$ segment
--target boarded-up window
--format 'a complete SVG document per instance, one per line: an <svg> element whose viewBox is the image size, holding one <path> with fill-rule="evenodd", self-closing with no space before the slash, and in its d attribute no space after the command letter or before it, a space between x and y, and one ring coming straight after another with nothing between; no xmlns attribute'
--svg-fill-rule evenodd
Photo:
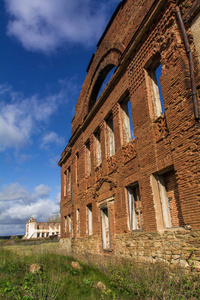
<svg viewBox="0 0 200 300"><path fill-rule="evenodd" d="M107 128L107 136L108 150L109 156L113 156L115 153L115 140L114 131L113 118L111 114L106 120Z"/></svg>
<svg viewBox="0 0 200 300"><path fill-rule="evenodd" d="M87 205L87 214L88 228L88 235L92 235L92 204L88 204L90 205Z"/></svg>
<svg viewBox="0 0 200 300"><path fill-rule="evenodd" d="M121 112L122 118L123 132L124 140L125 142L129 142L130 140L134 138L134 133L132 119L131 109L131 105L129 100L128 98L122 102L121 103Z"/></svg>
<svg viewBox="0 0 200 300"><path fill-rule="evenodd" d="M109 220L109 216L108 207L106 206L101 208L101 221L102 237L102 246L103 250L110 250L110 235Z"/></svg>
<svg viewBox="0 0 200 300"><path fill-rule="evenodd" d="M127 187L128 201L129 218L129 222L130 230L137 230L142 229L142 216L141 203L139 193L139 187L137 183L136 185L130 186Z"/></svg>
<svg viewBox="0 0 200 300"><path fill-rule="evenodd" d="M96 154L95 152L96 156L96 165L99 166L102 162L101 146L100 131L100 129L99 129L95 132L94 137L95 135L95 144Z"/></svg>

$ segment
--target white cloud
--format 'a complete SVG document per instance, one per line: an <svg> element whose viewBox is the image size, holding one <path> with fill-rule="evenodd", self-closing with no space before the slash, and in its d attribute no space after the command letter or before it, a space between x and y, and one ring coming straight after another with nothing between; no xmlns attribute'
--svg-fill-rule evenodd
<svg viewBox="0 0 200 300"><path fill-rule="evenodd" d="M41 184L37 186L34 188L35 193L34 196L34 197L45 198L49 196L49 192L51 191L51 188L47 186L43 185L45 184Z"/></svg>
<svg viewBox="0 0 200 300"><path fill-rule="evenodd" d="M19 107L23 105L11 104L2 104L1 108L0 117L0 138L1 142L0 149L3 150L11 146L11 145L15 147L20 146L25 143L28 142L30 136L30 132L32 127L32 118L29 118L31 117L27 115L25 117L25 111L22 111L24 110Z"/></svg>
<svg viewBox="0 0 200 300"><path fill-rule="evenodd" d="M26 49L34 51L41 51L47 53L55 50L63 45L74 44L81 44L85 47L95 44L102 33L108 21L108 12L110 13L109 8L113 13L117 0L98 1L90 0L37 0L4 0L6 4L6 9L10 17L8 24L7 31L8 35L12 36L19 40Z"/></svg>
<svg viewBox="0 0 200 300"><path fill-rule="evenodd" d="M58 134L54 132L50 132L46 134L45 134L42 139L41 148L44 149L48 148L48 145L53 143L54 145L63 146L65 145L65 141L64 137L62 137L58 136Z"/></svg>
<svg viewBox="0 0 200 300"><path fill-rule="evenodd" d="M52 116L57 110L59 106L67 101L68 97L68 87L62 88L60 92L56 94L47 96L43 98L38 95L37 94L27 98L22 95L21 93L13 91L11 87L3 85L0 85L0 91L1 97L0 106L1 104L0 113L0 150L3 151L9 148L13 148L18 149L31 142L32 135L38 132L40 128L40 125L46 123ZM56 136L56 142L60 145L63 139Z"/></svg>
<svg viewBox="0 0 200 300"><path fill-rule="evenodd" d="M0 222L2 223L5 219L7 224L9 222L7 221L14 222L12 221L17 222L21 220L27 222L31 216L32 217L41 220L46 221L48 217L59 212L59 205L55 203L48 199L39 199L36 203L32 203L24 205L18 203L12 206L0 214Z"/></svg>
<svg viewBox="0 0 200 300"><path fill-rule="evenodd" d="M58 155L51 157L49 160L49 167L50 165L53 169L54 168L58 166L58 163L60 159L60 155Z"/></svg>
<svg viewBox="0 0 200 300"><path fill-rule="evenodd" d="M4 185L2 186L2 190L0 193L0 201L12 201L21 200L25 200L29 198L30 198L30 192L26 187L22 187L19 183L15 182L16 183L12 183L9 185Z"/></svg>
<svg viewBox="0 0 200 300"><path fill-rule="evenodd" d="M49 193L51 188L43 184L38 185L34 188L34 192L32 192L25 187L16 182L9 185L4 185L0 193L0 229L3 233L0 232L0 236L2 234L6 235L13 234L23 234L25 230L25 225L31 216L35 218L39 221L46 221L48 217L60 212L59 199L59 194L53 202L49 197Z"/></svg>
<svg viewBox="0 0 200 300"><path fill-rule="evenodd" d="M55 202L59 204L60 204L61 198L61 193L59 192L56 197Z"/></svg>

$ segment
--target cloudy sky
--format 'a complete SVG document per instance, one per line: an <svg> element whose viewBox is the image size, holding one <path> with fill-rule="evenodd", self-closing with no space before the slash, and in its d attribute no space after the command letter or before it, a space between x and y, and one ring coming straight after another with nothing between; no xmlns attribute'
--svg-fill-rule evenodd
<svg viewBox="0 0 200 300"><path fill-rule="evenodd" d="M95 51L97 43L120 0L25 0L0 0L0 63L1 67L0 78L0 223L0 235L24 234L26 221L32 216L39 221L45 221L50 216L59 212L60 192L60 169L57 165L58 160L70 137L71 125L71 120L74 114L76 102L86 75L86 70L91 57Z"/></svg>

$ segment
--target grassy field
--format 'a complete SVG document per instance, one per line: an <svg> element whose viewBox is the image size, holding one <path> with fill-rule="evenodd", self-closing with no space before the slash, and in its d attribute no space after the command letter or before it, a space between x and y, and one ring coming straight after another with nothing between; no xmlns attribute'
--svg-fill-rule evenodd
<svg viewBox="0 0 200 300"><path fill-rule="evenodd" d="M124 263L118 266L110 264L106 269L101 270L95 267L80 263L81 269L74 269L71 265L73 258L62 255L58 253L58 243L49 243L51 244L29 245L5 245L0 247L0 299L18 299L33 300L37 299L41 300L62 299L143 299L179 299L200 299L200 276L194 275L185 275L179 270L173 275L169 273L167 269L160 264L148 265L140 267L133 262L132 265ZM39 272L34 274L30 273L29 269L31 264L38 264L40 268ZM98 288L98 282L101 282L102 287Z"/></svg>
<svg viewBox="0 0 200 300"><path fill-rule="evenodd" d="M33 255L37 256L44 253L50 252L55 253L59 253L59 242L53 243L44 243L33 245L20 244L7 245L9 246L5 245L3 247L4 250L9 250L21 256L29 256Z"/></svg>

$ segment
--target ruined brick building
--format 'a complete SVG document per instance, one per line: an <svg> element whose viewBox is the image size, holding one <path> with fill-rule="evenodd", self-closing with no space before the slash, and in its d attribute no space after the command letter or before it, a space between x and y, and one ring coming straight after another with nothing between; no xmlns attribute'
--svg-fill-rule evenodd
<svg viewBox="0 0 200 300"><path fill-rule="evenodd" d="M75 255L89 255L95 257L109 256L144 259L164 259L172 263L180 263L184 266L188 267L187 256L188 249L192 248L196 251L200 246L200 137L199 110L200 78L200 0L179 1L167 0L122 0L118 6L98 43L96 52L92 57L87 70L87 75L77 102L71 128L71 139L62 154L59 163L61 167L61 237L66 249ZM195 266L200 268L200 255L198 251L195 257ZM107 85L101 93L103 83L108 81Z"/></svg>
<svg viewBox="0 0 200 300"><path fill-rule="evenodd" d="M60 223L58 222L37 222L36 219L35 219L31 217L27 223L26 224L26 230L25 234L23 238L24 239L40 238L56 236L60 236Z"/></svg>

